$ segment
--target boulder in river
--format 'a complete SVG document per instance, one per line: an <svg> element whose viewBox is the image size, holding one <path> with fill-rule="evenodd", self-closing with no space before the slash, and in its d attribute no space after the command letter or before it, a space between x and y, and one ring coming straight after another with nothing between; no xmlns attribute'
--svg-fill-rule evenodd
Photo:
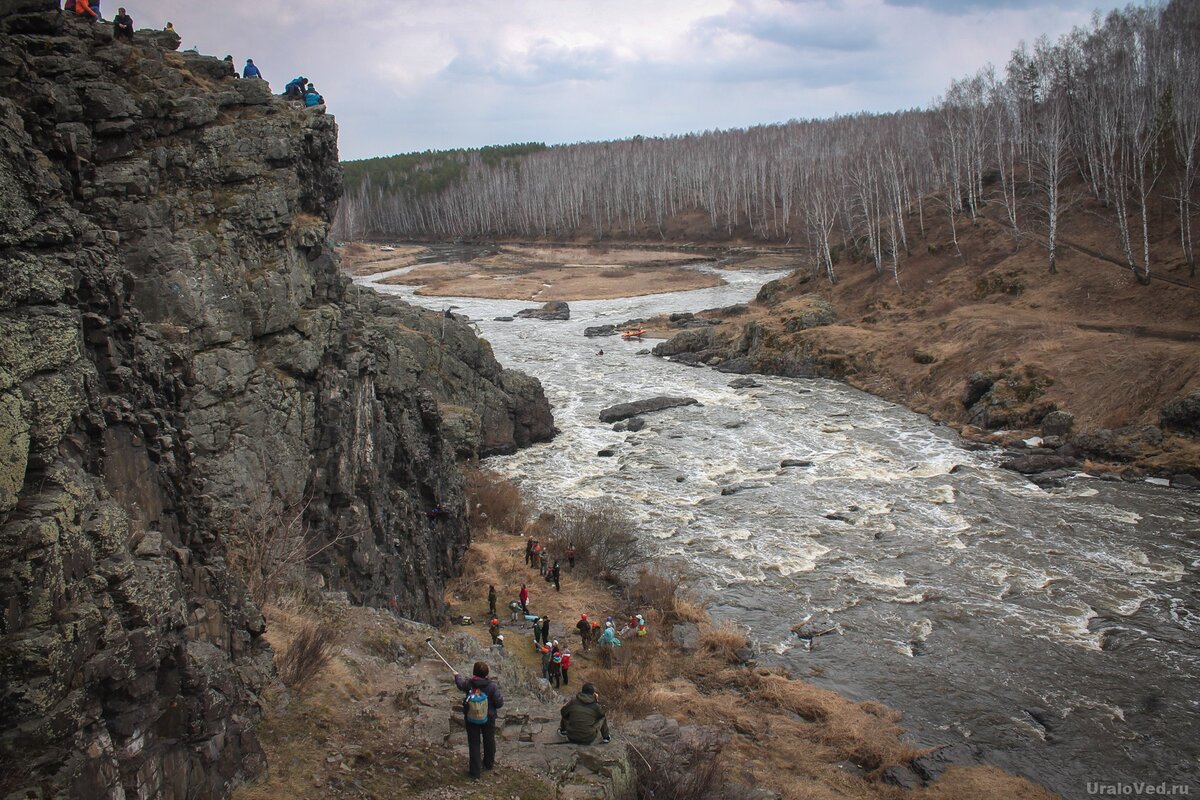
<svg viewBox="0 0 1200 800"><path fill-rule="evenodd" d="M565 321L570 319L570 312L568 304L563 301L551 301L539 308L523 309L517 312L515 316L519 318L529 318L547 321Z"/></svg>
<svg viewBox="0 0 1200 800"><path fill-rule="evenodd" d="M595 337L616 335L617 329L615 325L607 324L608 325L592 326L584 328L584 336L590 338Z"/></svg>
<svg viewBox="0 0 1200 800"><path fill-rule="evenodd" d="M1019 456L1003 463L1001 467L1027 475L1057 470L1075 468L1079 463L1076 459L1059 455L1050 455L1032 454Z"/></svg>
<svg viewBox="0 0 1200 800"><path fill-rule="evenodd" d="M599 417L601 422L615 422L643 414L672 408L700 404L696 399L683 397L659 396L652 398L619 404L601 410Z"/></svg>
<svg viewBox="0 0 1200 800"><path fill-rule="evenodd" d="M640 417L633 417L628 419L626 426L626 429L631 432L637 432L643 429L646 425L646 421Z"/></svg>
<svg viewBox="0 0 1200 800"><path fill-rule="evenodd" d="M755 388L761 385L752 377L744 377L733 380L727 385L733 389Z"/></svg>
<svg viewBox="0 0 1200 800"><path fill-rule="evenodd" d="M499 316L494 318L494 321L509 322L514 321L514 317L510 316Z"/></svg>

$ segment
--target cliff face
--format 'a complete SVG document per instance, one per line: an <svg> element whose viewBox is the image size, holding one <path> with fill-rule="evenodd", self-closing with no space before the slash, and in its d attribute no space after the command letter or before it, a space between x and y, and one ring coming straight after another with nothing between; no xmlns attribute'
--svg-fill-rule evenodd
<svg viewBox="0 0 1200 800"><path fill-rule="evenodd" d="M140 31L133 45L112 43L111 28L64 19L47 0L0 0L0 383L0 795L39 786L44 796L214 798L263 766L253 730L258 692L272 671L262 617L232 565L245 560L244 544L281 530L303 537L326 584L359 601L428 621L440 613L444 585L468 542L459 457L511 450L554 435L549 409L537 381L499 368L489 348L461 324L357 290L340 273L325 238L340 183L334 119L288 107L260 81L239 81L220 60L182 53L175 35ZM433 520L426 513L437 503L447 512Z"/></svg>

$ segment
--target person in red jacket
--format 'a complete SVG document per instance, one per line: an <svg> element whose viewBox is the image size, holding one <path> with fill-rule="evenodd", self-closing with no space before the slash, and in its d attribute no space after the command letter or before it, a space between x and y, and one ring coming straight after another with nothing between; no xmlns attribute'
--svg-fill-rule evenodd
<svg viewBox="0 0 1200 800"><path fill-rule="evenodd" d="M569 685L569 670L571 663L571 655L568 649L564 646L561 652L561 666L562 684L565 686Z"/></svg>
<svg viewBox="0 0 1200 800"><path fill-rule="evenodd" d="M529 592L527 587L523 582L519 594L519 598L523 613L528 615L528 604Z"/></svg>

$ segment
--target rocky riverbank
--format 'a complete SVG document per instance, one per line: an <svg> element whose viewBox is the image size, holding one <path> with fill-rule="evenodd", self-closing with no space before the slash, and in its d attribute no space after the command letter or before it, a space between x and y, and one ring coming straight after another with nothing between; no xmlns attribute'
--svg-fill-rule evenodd
<svg viewBox="0 0 1200 800"><path fill-rule="evenodd" d="M342 591L353 604L385 606L416 620L432 620L441 613L445 580L459 569L468 540L459 459L514 449L553 436L553 421L538 381L504 369L466 325L351 287L327 241L329 218L341 188L334 118L290 107L258 80L235 80L231 66L217 58L176 51L175 33L139 30L132 44L112 41L111 26L79 24L48 0L0 2L0 302L0 674L0 795L220 798L265 767L255 730L261 692L274 671L258 601L282 567L310 566L325 589Z"/></svg>

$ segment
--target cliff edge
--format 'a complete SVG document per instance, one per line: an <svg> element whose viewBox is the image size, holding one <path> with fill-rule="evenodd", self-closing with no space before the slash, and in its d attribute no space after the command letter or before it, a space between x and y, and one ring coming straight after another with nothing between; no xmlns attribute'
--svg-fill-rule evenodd
<svg viewBox="0 0 1200 800"><path fill-rule="evenodd" d="M140 30L132 44L112 42L110 26L77 23L46 0L0 0L0 299L0 719L0 796L31 791L45 797L221 797L264 765L254 731L259 692L273 669L261 614L244 579L251 549L284 540L299 544L325 587L422 621L441 615L445 580L456 571L469 539L459 459L510 450L553 436L549 407L537 380L500 368L487 345L464 325L355 288L339 272L326 235L340 187L335 120L286 105L260 80L237 80L228 64L214 58L179 52L175 34Z"/></svg>

